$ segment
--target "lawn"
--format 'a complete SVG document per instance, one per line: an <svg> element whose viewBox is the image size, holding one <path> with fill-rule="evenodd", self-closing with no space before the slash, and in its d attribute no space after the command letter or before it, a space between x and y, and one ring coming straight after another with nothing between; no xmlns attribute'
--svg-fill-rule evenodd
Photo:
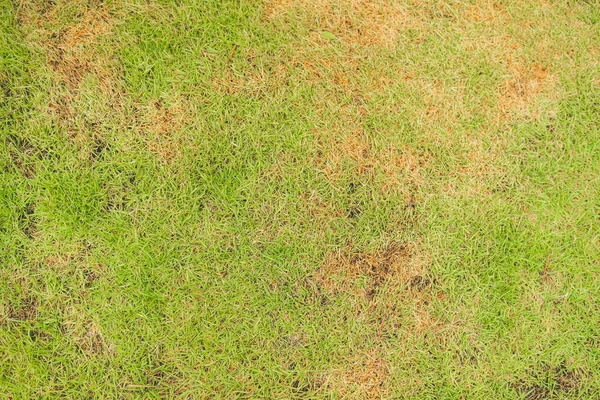
<svg viewBox="0 0 600 400"><path fill-rule="evenodd" d="M600 2L588 0L0 0L0 398L5 399L171 399L600 399Z"/></svg>

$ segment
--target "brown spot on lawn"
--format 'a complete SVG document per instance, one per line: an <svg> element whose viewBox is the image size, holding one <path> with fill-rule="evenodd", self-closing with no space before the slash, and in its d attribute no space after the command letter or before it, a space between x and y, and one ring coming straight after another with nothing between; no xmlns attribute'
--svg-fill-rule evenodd
<svg viewBox="0 0 600 400"><path fill-rule="evenodd" d="M323 200L319 194L319 193L313 190L313 191L300 194L304 207L310 216L310 220L314 222L318 220L323 221L329 221L335 218L343 218L345 214L343 209Z"/></svg>
<svg viewBox="0 0 600 400"><path fill-rule="evenodd" d="M76 341L82 350L90 354L102 354L107 350L107 346L105 342L99 327L95 323L90 323L87 328L87 329L83 335L75 338Z"/></svg>
<svg viewBox="0 0 600 400"><path fill-rule="evenodd" d="M437 336L444 336L439 334L439 332L444 326L449 327L447 323L433 314L430 307L430 298L426 295L418 295L413 305L413 314L412 323L405 332L405 336L413 336L415 335L420 336L434 333Z"/></svg>
<svg viewBox="0 0 600 400"><path fill-rule="evenodd" d="M47 112L69 135L80 148L81 158L93 162L99 157L94 157L98 147L97 143L109 143L102 128L106 124L116 124L119 132L132 132L143 139L148 149L162 160L169 163L177 157L185 146L178 134L190 119L192 112L189 102L181 98L171 99L167 105L155 100L143 105L136 101L128 102L126 92L121 80L122 71L116 53L116 44L111 40L118 18L108 4L97 5L82 1L78 2L79 9L70 21L65 22L65 10L73 9L74 3L58 3L46 4L29 0L24 2L19 14L20 23L27 35L27 39L41 46L56 80L60 83L51 94ZM93 92L93 104L87 99L89 92Z"/></svg>
<svg viewBox="0 0 600 400"><path fill-rule="evenodd" d="M418 338L425 338L429 340L441 339L454 329L453 323L439 316L435 310L438 305L446 301L446 293L442 290L442 285L432 274L424 255L414 250L409 264L411 268L402 274L390 275L385 283L377 290L376 295L359 312L377 333L376 343L384 343L391 338L402 338L409 342Z"/></svg>
<svg viewBox="0 0 600 400"><path fill-rule="evenodd" d="M342 367L330 371L327 375L325 386L336 391L341 397L346 398L376 399L385 398L389 390L386 383L390 373L390 367L388 362L375 350L371 350L357 355L351 359L345 360Z"/></svg>
<svg viewBox="0 0 600 400"><path fill-rule="evenodd" d="M554 283L553 275L551 262L552 260L552 254L553 253L549 252L546 257L546 258L544 262L543 268L540 274L540 278L542 285L547 287L551 287L555 284Z"/></svg>
<svg viewBox="0 0 600 400"><path fill-rule="evenodd" d="M52 87L48 106L45 112L81 146L81 158L90 160L90 148L94 147L93 143L101 133L96 127L112 117L121 107L122 90L119 83L119 65L114 53L114 46L108 45L116 20L107 5L94 5L88 2L40 2L28 0L22 3L19 14L19 20L26 39L40 47L46 55L47 63L57 84ZM94 96L103 95L91 104L84 104L87 92L86 84L96 90Z"/></svg>
<svg viewBox="0 0 600 400"><path fill-rule="evenodd" d="M546 67L538 64L524 66L519 64L509 66L509 76L505 81L501 91L498 105L499 105L500 118L504 120L509 120L515 117L520 118L529 118L538 119L540 116L539 101L544 96L557 103L555 87L557 80L556 76ZM547 110L551 114L556 112L552 110Z"/></svg>
<svg viewBox="0 0 600 400"><path fill-rule="evenodd" d="M520 381L513 385L520 394L524 395L526 400L540 400L557 397L577 395L582 385L582 381L589 378L588 373L582 369L567 367L567 363L564 361L555 367L546 366L539 371L532 371L533 378L537 378L532 382L530 377L520 379ZM537 383L540 381L546 384Z"/></svg>
<svg viewBox="0 0 600 400"><path fill-rule="evenodd" d="M62 325L62 331L71 338L83 352L89 355L96 355L103 354L114 351L114 346L107 342L104 337L100 326L95 322L88 319L84 310L78 308L74 304L65 309L64 321Z"/></svg>
<svg viewBox="0 0 600 400"><path fill-rule="evenodd" d="M95 73L105 85L111 86L113 77L112 65L113 61L109 55L100 51L97 45L103 36L111 35L114 20L106 8L90 6L88 2L80 2L80 16L73 24L64 26L64 24L60 19L63 5L42 3L33 1L24 1L20 9L19 18L21 23L30 38L40 45L46 53L49 66L54 70L62 83L72 90L78 87L84 75L91 72Z"/></svg>
<svg viewBox="0 0 600 400"><path fill-rule="evenodd" d="M502 3L493 1L482 1L468 4L466 13L462 16L467 20L477 23L483 23L488 24L492 23L496 24L500 23L501 24L505 23L511 19L510 14L506 11L505 7Z"/></svg>
<svg viewBox="0 0 600 400"><path fill-rule="evenodd" d="M37 316L38 310L38 303L36 298L30 297L25 297L16 303L8 304L7 309L8 318L13 320L20 321L30 321L34 320Z"/></svg>
<svg viewBox="0 0 600 400"><path fill-rule="evenodd" d="M381 250L367 252L355 251L348 249L331 254L316 272L314 278L318 285L333 294L341 294L348 293L354 295L361 295L370 300L375 296L382 285L393 279L395 284L405 284L420 273L420 264L412 262L413 251L407 244L397 243L392 243ZM360 286L361 281L366 281L366 286Z"/></svg>
<svg viewBox="0 0 600 400"><path fill-rule="evenodd" d="M265 13L266 18L271 21L288 21L292 19L300 19L307 28L313 31L310 39L314 41L331 40L325 37L332 33L336 38L351 46L365 47L369 46L382 47L393 47L400 31L416 24L416 20L401 2L394 1L358 0L345 1L333 0L271 0L266 3ZM323 32L328 32L324 37Z"/></svg>
<svg viewBox="0 0 600 400"><path fill-rule="evenodd" d="M359 251L349 247L329 255L312 278L317 294L333 299L331 307L336 307L335 296L348 296L354 307L345 311L342 321L351 320L360 325L365 337L352 356L342 356L335 362L336 366L325 374L327 378L324 387L348 398L387 398L389 394L390 364L385 355L389 345L397 346L397 342L412 343L424 340L438 346L443 344L456 328L451 323L439 317L436 312L436 304L445 301L445 295L437 281L430 271L428 258L419 249L419 245L399 242L393 242L381 248L369 251Z"/></svg>
<svg viewBox="0 0 600 400"><path fill-rule="evenodd" d="M59 34L56 46L49 54L49 63L58 74L62 81L71 88L77 87L86 73L92 72L96 74L101 84L110 88L114 77L110 67L111 60L99 52L95 46L101 36L108 35L112 29L110 16L104 11L94 11L88 10L80 22L69 28L63 33Z"/></svg>
<svg viewBox="0 0 600 400"><path fill-rule="evenodd" d="M77 246L59 253L47 256L43 259L44 268L53 271L62 275L76 278L79 283L81 289L86 289L92 287L94 283L101 279L105 276L106 271L104 266L96 262L88 250L81 246ZM86 294L85 290L81 290L82 295Z"/></svg>
<svg viewBox="0 0 600 400"><path fill-rule="evenodd" d="M178 97L170 99L168 103L159 99L151 102L147 107L138 107L136 121L136 129L141 136L145 138L149 150L160 157L164 161L171 163L180 155L185 144L185 138L181 133L185 127L190 122L193 112L191 104L184 97Z"/></svg>
<svg viewBox="0 0 600 400"><path fill-rule="evenodd" d="M300 81L315 88L310 119L314 120L313 137L317 153L313 159L316 167L335 188L342 188L350 180L366 183L382 196L392 194L407 198L414 198L415 189L423 184L423 171L427 164L427 157L406 146L398 146L391 132L374 131L365 126L365 121L375 113L397 113L398 108L381 110L381 105L373 101L380 91L389 90L388 86L394 82L394 75L387 67L370 65L372 48L389 47L392 43L385 40L395 41L396 34L376 38L378 29L392 26L397 30L415 22L403 6L398 3L362 0L343 2L320 0L303 0L299 2L285 1L272 1L267 4L266 16L271 20L280 21L292 18L301 24L306 23L312 33L290 44L288 51L281 56L286 59L285 79L274 79L285 81ZM428 120L448 121L448 111L436 106L457 103L448 101L447 96L438 96L434 93L426 98L431 104ZM227 93L245 92L244 84L240 84L237 76L224 86ZM322 35L328 31L348 45L332 51L332 39ZM432 88L417 80L414 84L414 90L435 91L439 85ZM349 25L343 21L355 20L368 26L363 33L359 25ZM317 26L313 26L314 21L319 21Z"/></svg>
<svg viewBox="0 0 600 400"><path fill-rule="evenodd" d="M586 375L587 375L585 371L581 369L570 369L566 367L565 363L561 363L558 367L554 369L556 386L558 391L562 393L568 393L572 394L576 392L580 387L582 385L582 381L587 378Z"/></svg>
<svg viewBox="0 0 600 400"><path fill-rule="evenodd" d="M416 188L423 184L424 180L423 174L428 162L428 157L407 146L401 148L390 145L378 148L367 134L361 130L357 122L349 122L355 119L352 115L360 115L351 113L338 119L339 125L333 126L329 129L315 129L315 136L316 146L319 150L320 156L315 158L316 167L323 172L327 180L336 187L344 183L347 179L349 174L360 181L367 181L382 193L398 193L408 199Z"/></svg>

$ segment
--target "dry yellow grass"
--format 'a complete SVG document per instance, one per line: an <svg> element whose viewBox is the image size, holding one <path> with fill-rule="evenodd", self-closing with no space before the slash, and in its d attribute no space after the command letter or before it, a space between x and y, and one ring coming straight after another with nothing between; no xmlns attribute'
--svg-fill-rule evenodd
<svg viewBox="0 0 600 400"><path fill-rule="evenodd" d="M390 376L389 363L375 350L371 350L367 352L357 354L343 362L343 367L338 370L332 370L327 374L323 385L335 391L341 396L345 398L368 399L376 399L385 398L389 395L389 391L386 387L386 381Z"/></svg>
<svg viewBox="0 0 600 400"><path fill-rule="evenodd" d="M299 1L285 0L267 1L265 13L266 17L271 20L281 19L285 21L292 15L300 14L302 18L317 24L319 29L333 34L345 43L351 46L367 47L371 46L380 47L393 47L397 36L401 29L406 29L416 22L404 5L399 2L391 1L363 0L340 1L336 0L303 0ZM314 32L311 36L311 40L321 41L320 32Z"/></svg>
<svg viewBox="0 0 600 400"><path fill-rule="evenodd" d="M20 11L20 21L30 40L34 39L46 55L48 64L58 85L50 100L47 112L82 148L81 157L87 159L92 147L107 140L101 129L89 129L90 123L100 125L105 121L118 121L120 131L134 130L146 143L148 150L167 163L172 163L179 155L184 145L179 132L193 118L189 104L181 97L174 99L167 105L159 99L143 104L133 104L127 101L122 82L122 72L116 55L118 49L109 44L118 20L108 5L93 5L87 2L81 2L76 5L67 3L51 6L35 1L25 1ZM67 7L78 7L78 16L72 23L65 25L57 15ZM94 104L86 103L86 97L93 96Z"/></svg>

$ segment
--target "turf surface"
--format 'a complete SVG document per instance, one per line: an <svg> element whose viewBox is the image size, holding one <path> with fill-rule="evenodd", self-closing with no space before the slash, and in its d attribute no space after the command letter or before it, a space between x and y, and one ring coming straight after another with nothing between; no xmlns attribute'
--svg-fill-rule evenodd
<svg viewBox="0 0 600 400"><path fill-rule="evenodd" d="M328 0L0 0L0 398L114 398L491 399L598 399L600 392L600 6L596 1Z"/></svg>

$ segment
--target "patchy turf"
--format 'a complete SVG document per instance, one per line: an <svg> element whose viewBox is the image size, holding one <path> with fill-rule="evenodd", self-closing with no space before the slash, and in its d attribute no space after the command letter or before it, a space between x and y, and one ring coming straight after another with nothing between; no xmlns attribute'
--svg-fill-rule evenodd
<svg viewBox="0 0 600 400"><path fill-rule="evenodd" d="M389 0L142 1L0 1L0 393L7 398L445 398L595 399L600 396L599 304L600 240L600 8L595 1L435 1Z"/></svg>

